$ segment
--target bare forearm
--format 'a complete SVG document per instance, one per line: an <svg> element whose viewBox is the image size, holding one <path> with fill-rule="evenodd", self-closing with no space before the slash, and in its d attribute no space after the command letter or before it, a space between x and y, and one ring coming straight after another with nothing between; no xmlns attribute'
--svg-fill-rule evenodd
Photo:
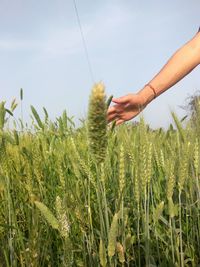
<svg viewBox="0 0 200 267"><path fill-rule="evenodd" d="M194 36L192 40L191 40L178 50L169 60L157 75L149 82L155 90L157 96L161 94L179 81L195 68L200 62L200 32ZM148 103L153 99L154 95L153 91L146 85L139 93L145 98Z"/></svg>

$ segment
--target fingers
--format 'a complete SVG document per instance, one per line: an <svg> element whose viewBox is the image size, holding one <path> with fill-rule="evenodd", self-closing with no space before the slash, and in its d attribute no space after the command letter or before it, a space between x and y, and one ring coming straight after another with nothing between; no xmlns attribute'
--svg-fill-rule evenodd
<svg viewBox="0 0 200 267"><path fill-rule="evenodd" d="M109 124L110 122L117 119L118 118L118 114L114 113L115 114L112 114L108 116L107 115L107 120Z"/></svg>
<svg viewBox="0 0 200 267"><path fill-rule="evenodd" d="M108 115L107 118L108 123L110 123L110 122L115 120L116 122L119 121L120 121L119 124L121 124L121 120L123 122L127 120L126 117L127 116L123 114L123 111L119 111L117 112L118 111L114 112L113 113Z"/></svg>
<svg viewBox="0 0 200 267"><path fill-rule="evenodd" d="M109 108L107 112L108 116L110 114L112 114L116 112L116 106L113 106Z"/></svg>
<svg viewBox="0 0 200 267"><path fill-rule="evenodd" d="M118 119L117 121L116 119L116 124L117 126L125 122L123 119Z"/></svg>
<svg viewBox="0 0 200 267"><path fill-rule="evenodd" d="M125 120L126 120L126 114L123 113L125 113L123 108L121 107L118 106L120 105L116 105L115 107L110 108L110 109L107 113L107 119L108 123L109 123L114 120L120 120L118 119Z"/></svg>
<svg viewBox="0 0 200 267"><path fill-rule="evenodd" d="M128 94L130 95L123 96L119 98L113 98L112 101L113 103L114 101L115 105L109 108L107 112L107 120L109 124L112 121L116 121L116 125L119 125L126 121L130 120L131 119L138 113L138 109L137 106L138 104L135 98L136 96L132 94Z"/></svg>
<svg viewBox="0 0 200 267"><path fill-rule="evenodd" d="M113 102L117 104L125 104L129 102L130 98L128 95L126 96L125 96L118 98L113 98L112 101Z"/></svg>
<svg viewBox="0 0 200 267"><path fill-rule="evenodd" d="M123 111L124 113L124 107L122 105L116 104L118 105L115 105L109 108L107 112L107 118L108 122L110 122L120 117L122 113Z"/></svg>

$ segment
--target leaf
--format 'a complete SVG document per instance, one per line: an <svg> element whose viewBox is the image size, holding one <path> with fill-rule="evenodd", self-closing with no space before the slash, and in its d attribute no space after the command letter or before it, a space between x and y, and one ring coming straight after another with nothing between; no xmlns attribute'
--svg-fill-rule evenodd
<svg viewBox="0 0 200 267"><path fill-rule="evenodd" d="M115 213L115 216L114 214L110 229L109 233L108 246L108 256L110 257L114 256L115 252L116 244L117 233L118 229L118 225L119 213Z"/></svg>
<svg viewBox="0 0 200 267"><path fill-rule="evenodd" d="M45 107L43 107L43 109L45 116L45 122L47 123L49 116L47 111Z"/></svg>
<svg viewBox="0 0 200 267"><path fill-rule="evenodd" d="M22 102L23 98L23 89L21 87L20 92L20 99Z"/></svg>
<svg viewBox="0 0 200 267"><path fill-rule="evenodd" d="M7 142L13 145L16 145L16 142L14 138L8 133L4 132L0 130L0 137L2 138Z"/></svg>
<svg viewBox="0 0 200 267"><path fill-rule="evenodd" d="M132 245L136 243L136 236L135 235L131 236L131 232L130 234L129 232L125 238L125 250L130 249Z"/></svg>
<svg viewBox="0 0 200 267"><path fill-rule="evenodd" d="M5 115L6 111L4 105L5 107L5 102L1 102L0 105L0 128L2 131L5 123Z"/></svg>
<svg viewBox="0 0 200 267"><path fill-rule="evenodd" d="M156 207L154 211L154 217L153 215L154 223L157 223L160 218L160 217L162 214L164 207L164 201L163 201L159 203Z"/></svg>
<svg viewBox="0 0 200 267"><path fill-rule="evenodd" d="M10 110L6 109L5 110L9 115L13 116L13 114Z"/></svg>
<svg viewBox="0 0 200 267"><path fill-rule="evenodd" d="M181 141L184 142L185 140L185 133L183 128L178 118L174 112L171 112L171 114L173 118L175 124L178 130Z"/></svg>
<svg viewBox="0 0 200 267"><path fill-rule="evenodd" d="M14 99L11 104L11 108L10 106L12 112L15 110L18 104L16 103L16 99Z"/></svg>
<svg viewBox="0 0 200 267"><path fill-rule="evenodd" d="M111 103L113 96L112 94L107 100L106 104L107 108L108 109Z"/></svg>
<svg viewBox="0 0 200 267"><path fill-rule="evenodd" d="M52 213L46 205L41 202L37 201L34 201L34 202L36 206L40 211L41 213L47 221L49 224L53 229L57 229L58 231L59 227L59 223L55 216Z"/></svg>
<svg viewBox="0 0 200 267"><path fill-rule="evenodd" d="M12 132L14 133L14 137L16 145L19 145L19 136L17 131L15 130Z"/></svg>
<svg viewBox="0 0 200 267"><path fill-rule="evenodd" d="M168 201L168 208L169 216L172 218L178 215L178 207L176 204L175 206L171 197Z"/></svg>
<svg viewBox="0 0 200 267"><path fill-rule="evenodd" d="M44 126L35 108L31 105L31 110L33 114L35 119L37 122L38 126L42 129L44 129Z"/></svg>
<svg viewBox="0 0 200 267"><path fill-rule="evenodd" d="M99 253L100 263L102 267L106 267L107 261L106 255L106 251L104 243L102 240L101 238L99 248Z"/></svg>

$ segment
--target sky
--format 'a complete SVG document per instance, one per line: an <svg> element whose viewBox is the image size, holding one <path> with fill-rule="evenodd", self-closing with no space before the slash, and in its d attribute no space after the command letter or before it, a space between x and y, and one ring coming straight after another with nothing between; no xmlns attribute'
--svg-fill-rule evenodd
<svg viewBox="0 0 200 267"><path fill-rule="evenodd" d="M66 109L69 116L73 116L78 125L80 119L86 118L87 114L88 101L93 82L88 66L74 5L74 0L43 0L39 1L31 0L0 0L0 101L6 101L7 108L15 97L19 103L19 96L20 88L24 89L23 110L25 120L29 122L30 112L30 105L34 106L42 118L43 114L42 108L45 107L53 120ZM175 51L195 35L200 25L200 0L174 0L163 1L157 0L106 0L76 0L76 4L95 82L101 81L105 84L107 96L113 95L117 97L131 93L135 93L143 87L162 67ZM185 99L200 89L200 67L197 67L194 71L173 87L152 102L143 113L146 121L152 128L167 127L172 120L170 113L173 109L181 119L185 114L180 106L185 104ZM15 113L20 117L20 109L18 108Z"/></svg>

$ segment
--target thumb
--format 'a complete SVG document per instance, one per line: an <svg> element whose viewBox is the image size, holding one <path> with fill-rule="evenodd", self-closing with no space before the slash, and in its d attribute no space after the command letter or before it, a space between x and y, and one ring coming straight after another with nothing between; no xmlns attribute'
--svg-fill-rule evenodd
<svg viewBox="0 0 200 267"><path fill-rule="evenodd" d="M127 96L123 96L119 98L113 98L112 101L113 102L117 104L127 104L125 103L129 102L129 97Z"/></svg>

